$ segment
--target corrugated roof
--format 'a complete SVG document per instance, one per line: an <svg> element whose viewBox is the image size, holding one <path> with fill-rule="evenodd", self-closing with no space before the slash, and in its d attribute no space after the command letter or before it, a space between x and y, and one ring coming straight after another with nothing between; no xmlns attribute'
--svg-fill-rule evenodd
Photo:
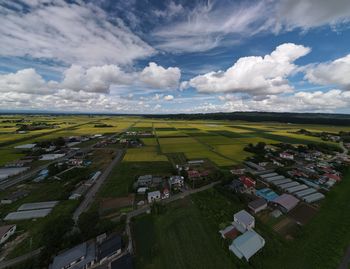
<svg viewBox="0 0 350 269"><path fill-rule="evenodd" d="M235 214L234 215L234 219L236 219L241 223L246 224L244 225L249 225L256 220L255 219L251 214L250 214L246 211L244 210L242 210L240 211Z"/></svg>
<svg viewBox="0 0 350 269"><path fill-rule="evenodd" d="M317 191L313 188L308 188L310 189L306 189L301 191L296 192L295 195L299 198L301 198L302 197L316 192Z"/></svg>
<svg viewBox="0 0 350 269"><path fill-rule="evenodd" d="M49 209L32 210L13 212L9 213L4 219L5 220L19 220L26 219L39 218L47 216L51 211L52 210L51 208Z"/></svg>
<svg viewBox="0 0 350 269"><path fill-rule="evenodd" d="M46 202L27 203L23 204L18 208L18 211L34 210L37 209L45 209L52 208L59 202L57 201L48 201Z"/></svg>
<svg viewBox="0 0 350 269"><path fill-rule="evenodd" d="M282 195L276 198L273 202L278 204L285 208L288 212L289 211L295 207L298 204L299 200L293 196L289 194L282 194Z"/></svg>
<svg viewBox="0 0 350 269"><path fill-rule="evenodd" d="M259 198L249 203L248 206L249 207L253 209L255 209L259 208L264 205L268 203L267 202L264 198Z"/></svg>
<svg viewBox="0 0 350 269"><path fill-rule="evenodd" d="M289 193L294 193L299 191L304 190L308 188L309 187L304 184L302 184L297 186L291 187L285 190Z"/></svg>
<svg viewBox="0 0 350 269"><path fill-rule="evenodd" d="M305 202L310 203L318 201L325 198L325 195L322 194L317 192L318 193L315 193L305 196L302 198Z"/></svg>

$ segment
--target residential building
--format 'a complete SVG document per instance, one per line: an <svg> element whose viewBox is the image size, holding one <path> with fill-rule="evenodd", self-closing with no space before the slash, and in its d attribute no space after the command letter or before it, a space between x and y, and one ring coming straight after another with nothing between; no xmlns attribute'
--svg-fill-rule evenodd
<svg viewBox="0 0 350 269"><path fill-rule="evenodd" d="M229 247L229 250L233 252L239 259L245 258L247 261L261 249L263 248L265 244L265 240L258 234L253 230L248 230L250 231L247 231L242 235L236 238Z"/></svg>
<svg viewBox="0 0 350 269"><path fill-rule="evenodd" d="M149 192L148 195L148 202L151 203L155 201L157 201L161 199L161 195L160 191L152 191L154 192Z"/></svg>
<svg viewBox="0 0 350 269"><path fill-rule="evenodd" d="M234 179L231 183L226 186L232 191L237 193L242 192L244 188L243 184L240 180Z"/></svg>
<svg viewBox="0 0 350 269"><path fill-rule="evenodd" d="M176 175L175 176L171 176L168 181L169 185L171 189L178 189L184 187L184 177Z"/></svg>
<svg viewBox="0 0 350 269"><path fill-rule="evenodd" d="M284 159L293 160L294 160L294 155L288 152L283 152L279 154L280 157Z"/></svg>
<svg viewBox="0 0 350 269"><path fill-rule="evenodd" d="M144 187L151 185L152 183L152 177L153 179L152 175L142 175L144 176L139 176L137 181L137 185L140 186L146 186Z"/></svg>
<svg viewBox="0 0 350 269"><path fill-rule="evenodd" d="M5 225L0 227L0 244L2 244L8 240L11 235L13 235L15 233L16 229L16 225Z"/></svg>
<svg viewBox="0 0 350 269"><path fill-rule="evenodd" d="M263 198L259 198L255 200L250 202L248 205L249 209L256 214L257 213L267 208L267 201Z"/></svg>
<svg viewBox="0 0 350 269"><path fill-rule="evenodd" d="M96 247L94 242L85 242L61 253L54 258L53 262L48 269L86 269L95 264L96 260Z"/></svg>
<svg viewBox="0 0 350 269"><path fill-rule="evenodd" d="M220 235L221 233L222 238L231 239L233 240L234 239L238 236L239 231L237 230L235 226L231 225L230 225L224 229L219 231Z"/></svg>
<svg viewBox="0 0 350 269"><path fill-rule="evenodd" d="M117 255L121 254L122 244L122 240L120 236L115 234L116 235L109 236L98 245L97 258L100 263L102 263L109 259L111 259L117 256Z"/></svg>
<svg viewBox="0 0 350 269"><path fill-rule="evenodd" d="M244 232L247 230L253 229L255 226L255 218L245 210L242 210L237 213L234 214L234 220L232 224L233 225L241 232L243 233Z"/></svg>

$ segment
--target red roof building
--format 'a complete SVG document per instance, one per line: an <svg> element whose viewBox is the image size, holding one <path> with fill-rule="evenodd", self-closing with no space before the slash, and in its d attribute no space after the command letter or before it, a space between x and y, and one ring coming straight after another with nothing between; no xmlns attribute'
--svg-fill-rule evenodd
<svg viewBox="0 0 350 269"><path fill-rule="evenodd" d="M240 176L239 178L242 183L243 183L246 188L248 188L255 187L256 183L253 179L247 176Z"/></svg>
<svg viewBox="0 0 350 269"><path fill-rule="evenodd" d="M341 179L338 175L334 174L331 174L327 173L325 174L324 175L324 176L330 179L332 179L336 181L340 181Z"/></svg>

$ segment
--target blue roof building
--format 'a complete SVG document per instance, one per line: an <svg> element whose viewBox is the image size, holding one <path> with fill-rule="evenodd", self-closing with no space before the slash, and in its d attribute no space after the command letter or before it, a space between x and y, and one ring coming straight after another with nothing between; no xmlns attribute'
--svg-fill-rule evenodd
<svg viewBox="0 0 350 269"><path fill-rule="evenodd" d="M275 200L279 195L275 193L275 192L268 188L263 188L265 189L256 190L256 195L263 198L268 201L270 202L271 201Z"/></svg>

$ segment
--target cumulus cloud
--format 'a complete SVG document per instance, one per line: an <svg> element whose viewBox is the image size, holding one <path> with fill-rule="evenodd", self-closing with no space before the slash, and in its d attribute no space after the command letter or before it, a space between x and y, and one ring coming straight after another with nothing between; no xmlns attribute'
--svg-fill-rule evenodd
<svg viewBox="0 0 350 269"><path fill-rule="evenodd" d="M174 97L173 95L166 95L166 97L165 95L163 99L166 101L171 101L175 98Z"/></svg>
<svg viewBox="0 0 350 269"><path fill-rule="evenodd" d="M63 0L49 1L28 1L27 5L20 5L20 1L14 6L9 3L8 5L0 3L0 33L1 37L0 48L0 56L30 56L34 58L47 58L63 62L67 64L77 64L85 66L99 65L115 63L120 64L130 64L133 60L146 57L155 53L154 49L129 30L119 18L111 20L106 12L91 3L84 3L83 1L67 3Z"/></svg>
<svg viewBox="0 0 350 269"><path fill-rule="evenodd" d="M11 73L3 75L0 75L0 92L34 93L37 94L48 94L50 91L49 83L48 85L43 78L38 74L37 74L35 70L31 68L27 69L20 70L15 73Z"/></svg>
<svg viewBox="0 0 350 269"><path fill-rule="evenodd" d="M242 92L254 95L262 95L283 93L292 91L293 89L288 82L287 77L293 73L297 67L294 63L294 61L310 52L310 48L300 45L296 45L292 43L286 43L279 46L270 54L263 57L253 56L240 58L234 65L225 71L211 72L194 77L186 83L182 83L181 87L190 86L195 88L200 92L206 92L210 93L217 92Z"/></svg>
<svg viewBox="0 0 350 269"><path fill-rule="evenodd" d="M171 67L165 68L156 64L157 63L151 62L150 62L148 66L143 69L140 75L140 80L146 84L155 88L167 88L169 89L178 87L181 76L181 71L179 68L175 67Z"/></svg>
<svg viewBox="0 0 350 269"><path fill-rule="evenodd" d="M131 84L132 80L132 75L124 73L118 66L114 65L95 66L85 69L82 66L72 65L70 68L64 71L64 78L61 84L61 87L77 91L81 90L89 92L93 92L108 93L110 89L110 86L114 84L123 85Z"/></svg>
<svg viewBox="0 0 350 269"><path fill-rule="evenodd" d="M343 89L350 90L350 54L346 56L327 63L322 63L306 68L306 73L305 78L311 82L316 84L325 85L333 84L343 88Z"/></svg>

